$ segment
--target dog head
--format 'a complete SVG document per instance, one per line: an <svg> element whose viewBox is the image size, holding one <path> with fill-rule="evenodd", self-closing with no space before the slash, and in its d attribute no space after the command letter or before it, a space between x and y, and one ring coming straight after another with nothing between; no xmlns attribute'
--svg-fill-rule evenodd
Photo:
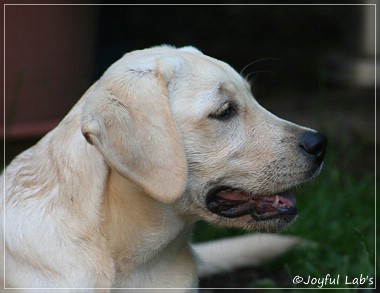
<svg viewBox="0 0 380 293"><path fill-rule="evenodd" d="M82 118L82 131L88 141L96 146L110 166L127 179L133 182L158 201L170 203L178 213L228 226L235 226L258 231L277 231L288 225L296 216L296 203L292 189L319 174L323 162L327 138L315 131L278 118L260 106L251 94L250 84L226 63L205 55L193 47L176 48L164 46L129 53L112 65L88 92Z"/></svg>

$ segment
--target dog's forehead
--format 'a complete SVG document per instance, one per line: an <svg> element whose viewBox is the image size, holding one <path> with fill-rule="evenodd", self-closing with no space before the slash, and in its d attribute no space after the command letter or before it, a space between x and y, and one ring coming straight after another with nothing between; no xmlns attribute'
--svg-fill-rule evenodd
<svg viewBox="0 0 380 293"><path fill-rule="evenodd" d="M188 71L199 76L208 80L213 80L225 83L229 82L234 83L238 86L245 82L240 75L227 63L209 56L202 54L188 52L185 53L181 53L181 55L185 60L184 71Z"/></svg>
<svg viewBox="0 0 380 293"><path fill-rule="evenodd" d="M249 83L228 64L212 57L198 53L181 53L181 56L184 60L181 68L177 74L178 78L178 87L186 88L195 91L214 93L213 96L217 98L219 96L225 96L232 97L238 95L244 94L244 96L251 95L251 91Z"/></svg>
<svg viewBox="0 0 380 293"><path fill-rule="evenodd" d="M120 81L125 74L130 70L142 73L149 73L148 75L140 74L135 75L139 77L149 76L149 74L154 73L159 74L164 77L171 93L178 93L174 96L189 95L193 101L198 97L205 102L214 102L225 94L229 97L233 97L238 95L243 96L243 100L252 100L251 92L249 83L231 66L225 62L204 54L200 51L192 47L175 48L168 46L161 46L142 50L133 51L126 54L109 68L103 75L103 80L115 80ZM203 97L207 97L206 101Z"/></svg>

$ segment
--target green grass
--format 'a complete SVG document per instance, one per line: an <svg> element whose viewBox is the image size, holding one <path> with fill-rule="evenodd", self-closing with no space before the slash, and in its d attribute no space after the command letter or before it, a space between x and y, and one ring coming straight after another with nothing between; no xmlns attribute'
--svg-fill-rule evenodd
<svg viewBox="0 0 380 293"><path fill-rule="evenodd" d="M347 169L347 162L342 161L342 156L334 153L334 148L330 146L330 153L322 173L316 180L297 191L297 204L299 211L299 216L297 220L284 234L300 236L311 241L313 245L293 250L280 258L259 268L268 275L272 272L274 276L280 272L288 276L288 283L274 279L256 280L253 284L257 287L265 287L290 288L316 288L318 285L292 285L292 278L298 275L304 277L324 278L328 273L333 278L339 277L339 285L323 286L334 288L348 288L371 287L368 280L360 285L360 277L372 277L375 283L375 181L374 170L364 171L358 174ZM237 229L224 229L216 228L202 222L195 227L195 241L203 241L245 233ZM361 162L351 159L351 166ZM346 284L346 276L348 280L352 284ZM360 154L360 150L355 151ZM355 284L357 280L359 284Z"/></svg>

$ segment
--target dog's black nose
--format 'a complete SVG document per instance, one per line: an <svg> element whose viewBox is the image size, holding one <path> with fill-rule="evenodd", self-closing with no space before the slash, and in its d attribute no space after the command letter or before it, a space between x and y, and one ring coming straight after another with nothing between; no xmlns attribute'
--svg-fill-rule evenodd
<svg viewBox="0 0 380 293"><path fill-rule="evenodd" d="M307 131L301 134L300 143L300 147L308 154L313 156L315 160L316 163L320 165L323 161L325 154L327 142L327 139L323 134L316 132Z"/></svg>

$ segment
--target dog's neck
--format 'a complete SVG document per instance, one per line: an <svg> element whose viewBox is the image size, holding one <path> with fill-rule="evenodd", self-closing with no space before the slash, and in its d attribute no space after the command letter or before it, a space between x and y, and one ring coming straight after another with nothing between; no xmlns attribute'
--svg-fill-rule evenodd
<svg viewBox="0 0 380 293"><path fill-rule="evenodd" d="M180 253L189 242L191 227L178 215L175 212L170 204L165 204L154 200L135 185L110 168L106 182L102 212L103 223L102 228L115 263L116 274L129 271L137 267L151 262L162 254L167 247L171 247L171 253L175 254Z"/></svg>

